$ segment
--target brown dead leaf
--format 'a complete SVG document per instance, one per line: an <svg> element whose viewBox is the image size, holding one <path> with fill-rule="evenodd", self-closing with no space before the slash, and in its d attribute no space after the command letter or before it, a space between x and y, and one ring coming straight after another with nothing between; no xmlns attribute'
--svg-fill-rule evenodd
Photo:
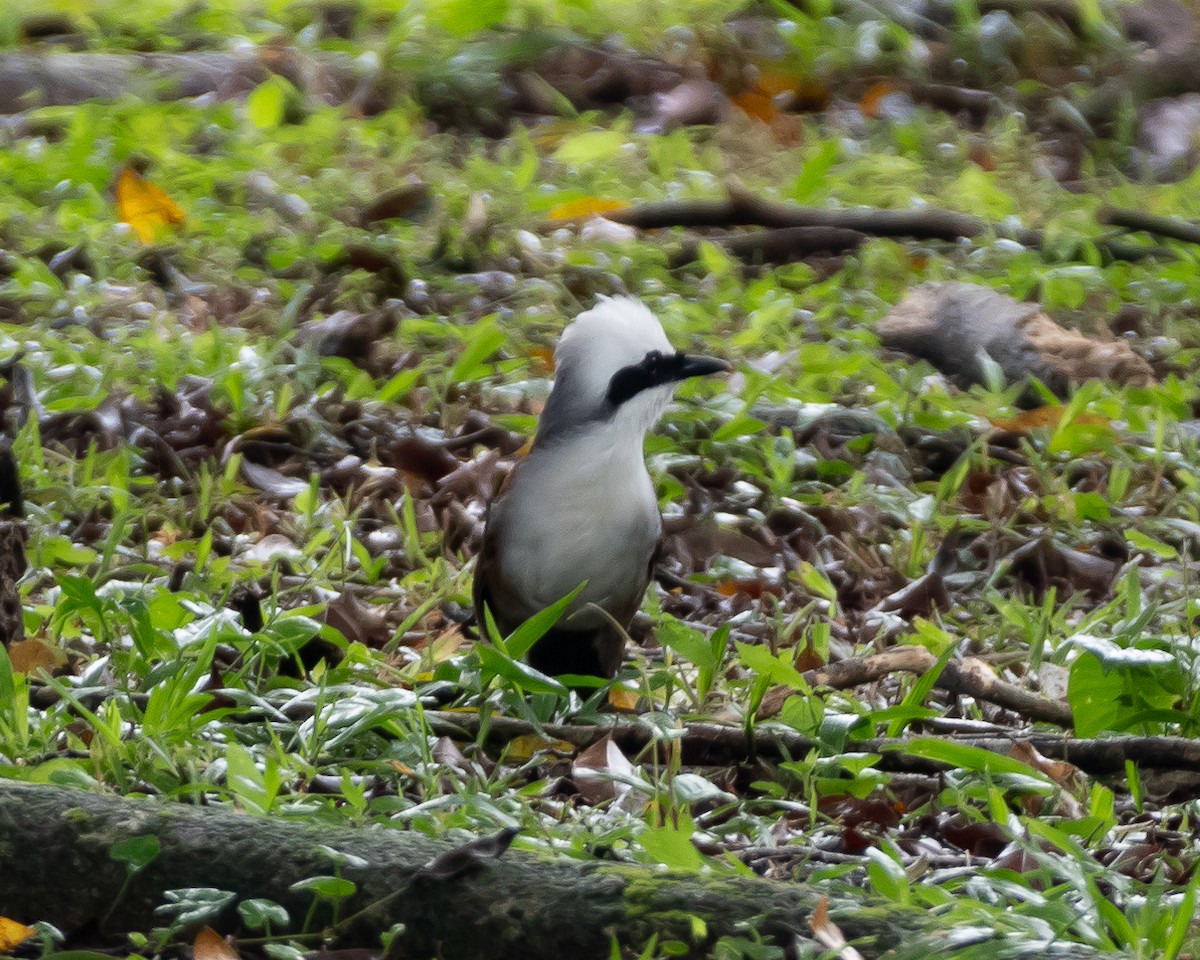
<svg viewBox="0 0 1200 960"><path fill-rule="evenodd" d="M240 960L240 956L237 950L224 938L209 927L205 926L196 936L193 945L193 960Z"/></svg>
<svg viewBox="0 0 1200 960"><path fill-rule="evenodd" d="M326 607L323 622L337 630L351 643L359 643L371 648L378 649L391 640L392 630L378 607L367 604L354 593L348 591L341 594Z"/></svg>
<svg viewBox="0 0 1200 960"><path fill-rule="evenodd" d="M822 895L808 921L816 941L827 950L836 951L837 956L843 960L862 960L862 955L848 944L840 928L830 920L828 910L828 898Z"/></svg>
<svg viewBox="0 0 1200 960"><path fill-rule="evenodd" d="M989 418L989 422L1000 429L1017 433L1027 433L1034 430L1057 428L1066 409L1063 405L1052 404L1025 411L1012 418ZM1072 422L1090 426L1111 426L1111 421L1101 415L1082 412L1073 417Z"/></svg>
<svg viewBox="0 0 1200 960"><path fill-rule="evenodd" d="M810 640L803 647L799 648L793 662L795 669L802 673L812 670L816 670L825 665L825 660L816 649Z"/></svg>
<svg viewBox="0 0 1200 960"><path fill-rule="evenodd" d="M1031 588L1039 597L1054 586L1060 601L1077 592L1087 593L1094 598L1101 598L1107 595L1120 567L1117 561L1065 547L1046 537L1040 537L1014 550L1008 557L1011 575Z"/></svg>
<svg viewBox="0 0 1200 960"><path fill-rule="evenodd" d="M1044 773L1061 786L1074 791L1084 785L1085 779L1079 768L1069 762L1051 760L1043 755L1027 741L1019 741L1014 743L1010 751L1010 756Z"/></svg>
<svg viewBox="0 0 1200 960"><path fill-rule="evenodd" d="M607 736L578 754L572 765L572 777L584 801L593 805L614 800L628 792L630 787L619 782L618 778L633 778L635 774L634 767L611 738Z"/></svg>
<svg viewBox="0 0 1200 960"><path fill-rule="evenodd" d="M432 193L428 184L415 180L411 180L405 184L388 190L379 195L363 208L359 217L360 225L367 226L377 222L395 219L403 219L412 220L419 219L430 209Z"/></svg>
<svg viewBox="0 0 1200 960"><path fill-rule="evenodd" d="M530 355L533 365L541 371L547 374L553 374L555 370L555 364L554 351L553 347L540 346L531 348Z"/></svg>
<svg viewBox="0 0 1200 960"><path fill-rule="evenodd" d="M877 604L876 609L880 611L899 613L903 616L917 616L928 617L935 610L949 609L950 601L944 577L938 570L933 570L890 594Z"/></svg>
<svg viewBox="0 0 1200 960"><path fill-rule="evenodd" d="M859 108L864 116L877 120L882 114L882 107L885 99L889 96L897 93L900 89L896 84L888 80L882 80L869 87L859 100Z"/></svg>
<svg viewBox="0 0 1200 960"><path fill-rule="evenodd" d="M468 773L470 769L470 763L454 741L446 736L441 736L435 742L432 749L432 757L440 767L452 769L460 773Z"/></svg>
<svg viewBox="0 0 1200 960"><path fill-rule="evenodd" d="M287 476L277 470L243 459L241 465L242 475L249 484L271 497L282 500L288 500L308 490L309 484L307 480Z"/></svg>
<svg viewBox="0 0 1200 960"><path fill-rule="evenodd" d="M13 643L8 650L13 670L32 677L42 672L55 676L67 662L67 655L62 651L37 638L29 638Z"/></svg>
<svg viewBox="0 0 1200 960"><path fill-rule="evenodd" d="M770 124L779 116L780 112L771 95L756 88L744 92L732 98L732 103L748 116L763 123Z"/></svg>

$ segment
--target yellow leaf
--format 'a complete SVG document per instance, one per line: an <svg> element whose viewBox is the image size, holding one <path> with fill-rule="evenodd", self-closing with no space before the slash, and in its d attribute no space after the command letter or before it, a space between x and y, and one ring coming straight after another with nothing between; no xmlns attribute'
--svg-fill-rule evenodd
<svg viewBox="0 0 1200 960"><path fill-rule="evenodd" d="M509 741L505 759L510 762L517 763L524 763L528 761L538 752L551 752L568 756L574 755L575 751L574 745L566 741L553 739L548 740L538 734L527 734L515 738Z"/></svg>
<svg viewBox="0 0 1200 960"><path fill-rule="evenodd" d="M551 209L548 216L551 221L565 221L586 218L625 208L629 205L622 201L593 197L585 197L559 204Z"/></svg>
<svg viewBox="0 0 1200 960"><path fill-rule="evenodd" d="M0 916L0 953L8 953L26 940L34 936L36 932L33 928L13 920Z"/></svg>
<svg viewBox="0 0 1200 960"><path fill-rule="evenodd" d="M206 926L196 935L193 947L193 954L194 960L240 960L240 956L237 950L211 928Z"/></svg>
<svg viewBox="0 0 1200 960"><path fill-rule="evenodd" d="M182 210L165 191L142 177L130 166L125 166L119 175L116 184L116 200L120 219L131 226L142 243L148 244L153 243L160 232L170 226L184 224L185 216Z"/></svg>

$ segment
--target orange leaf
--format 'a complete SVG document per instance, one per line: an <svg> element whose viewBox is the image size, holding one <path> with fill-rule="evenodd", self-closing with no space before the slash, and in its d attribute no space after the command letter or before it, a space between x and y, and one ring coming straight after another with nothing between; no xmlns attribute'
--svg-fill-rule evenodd
<svg viewBox="0 0 1200 960"><path fill-rule="evenodd" d="M993 426L1011 432L1027 432L1038 429L1052 429L1057 427L1061 421L1065 407L1061 405L1049 405L1022 412L1012 419L989 419ZM1087 426L1108 426L1111 422L1103 416L1082 412L1071 422Z"/></svg>
<svg viewBox="0 0 1200 960"><path fill-rule="evenodd" d="M548 216L551 221L566 221L586 218L626 208L628 204L622 201L593 197L585 197L555 205L549 212Z"/></svg>
<svg viewBox="0 0 1200 960"><path fill-rule="evenodd" d="M193 954L194 960L240 960L240 956L237 950L211 928L206 926L197 933L193 946Z"/></svg>
<svg viewBox="0 0 1200 960"><path fill-rule="evenodd" d="M784 93L795 93L802 82L796 77L780 71L767 71L760 75L755 85L758 92L774 97Z"/></svg>
<svg viewBox="0 0 1200 960"><path fill-rule="evenodd" d="M536 366L541 367L546 373L553 373L555 369L554 349L552 347L538 346L530 349L530 356L534 361Z"/></svg>
<svg viewBox="0 0 1200 960"><path fill-rule="evenodd" d="M129 165L121 170L116 183L116 201L120 219L131 226L142 243L150 245L165 228L185 223L185 216L182 210L165 191L142 177Z"/></svg>
<svg viewBox="0 0 1200 960"><path fill-rule="evenodd" d="M772 96L756 88L744 92L733 98L732 102L747 115L764 123L771 124L780 113Z"/></svg>
<svg viewBox="0 0 1200 960"><path fill-rule="evenodd" d="M0 953L8 953L26 940L34 936L36 932L33 928L0 915Z"/></svg>
<svg viewBox="0 0 1200 960"><path fill-rule="evenodd" d="M871 118L876 118L880 116L883 100L889 95L897 92L898 88L892 82L885 80L873 84L863 95L859 102L860 109L864 116Z"/></svg>
<svg viewBox="0 0 1200 960"><path fill-rule="evenodd" d="M636 709L639 698L637 692L618 686L614 686L609 689L608 696L608 702L615 710L626 712L632 712Z"/></svg>

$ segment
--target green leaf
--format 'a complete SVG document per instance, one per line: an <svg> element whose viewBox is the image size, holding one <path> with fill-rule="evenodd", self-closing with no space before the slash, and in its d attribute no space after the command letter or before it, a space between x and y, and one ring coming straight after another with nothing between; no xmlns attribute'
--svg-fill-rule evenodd
<svg viewBox="0 0 1200 960"><path fill-rule="evenodd" d="M569 138L555 151L553 158L562 163L574 166L582 166L612 159L622 150L627 140L626 136L619 131L588 131Z"/></svg>
<svg viewBox="0 0 1200 960"><path fill-rule="evenodd" d="M638 839L648 856L656 862L679 871L693 873L699 872L704 864L704 858L691 841L692 830L691 821L681 817L680 827L666 826L649 829L640 834Z"/></svg>
<svg viewBox="0 0 1200 960"><path fill-rule="evenodd" d="M944 763L952 767L994 774L1014 774L1049 782L1047 776L1034 768L1010 757L978 747L932 738L916 738L895 749L906 754Z"/></svg>
<svg viewBox="0 0 1200 960"><path fill-rule="evenodd" d="M130 875L135 874L151 863L159 854L161 847L158 837L150 835L129 838L115 843L109 853L111 859L117 862L125 863Z"/></svg>
<svg viewBox="0 0 1200 960"><path fill-rule="evenodd" d="M491 373L484 361L506 343L506 334L496 327L495 317L486 317L472 328L466 347L451 370L449 376L450 382L456 384L476 380Z"/></svg>
<svg viewBox="0 0 1200 960"><path fill-rule="evenodd" d="M242 921L250 928L256 930L262 930L269 924L279 928L285 928L290 922L289 914L283 906L271 900L262 898L250 898L239 903L237 908Z"/></svg>
<svg viewBox="0 0 1200 960"><path fill-rule="evenodd" d="M1125 531L1126 538L1131 545L1154 555L1161 559L1172 560L1178 558L1178 551L1173 547L1136 530L1130 529Z"/></svg>
<svg viewBox="0 0 1200 960"><path fill-rule="evenodd" d="M508 0L430 0L427 7L427 15L432 23L456 36L465 37L501 24L507 17L509 10Z"/></svg>
<svg viewBox="0 0 1200 960"><path fill-rule="evenodd" d="M318 875L301 880L293 884L288 888L290 892L300 893L307 892L320 899L329 900L340 900L352 896L357 890L357 885L351 881L340 877L324 875Z"/></svg>
<svg viewBox="0 0 1200 960"><path fill-rule="evenodd" d="M800 564L799 575L801 583L814 595L833 603L837 600L837 589L826 576L811 563L804 561Z"/></svg>
<svg viewBox="0 0 1200 960"><path fill-rule="evenodd" d="M1082 737L1092 737L1103 731L1123 732L1142 721L1146 711L1168 710L1175 705L1179 695L1165 688L1162 682L1162 669L1152 663L1133 661L1133 665L1107 664L1091 650L1081 653L1071 665L1068 683L1068 701L1071 706L1076 734ZM1133 655L1162 652L1133 650L1127 652Z"/></svg>
<svg viewBox="0 0 1200 960"><path fill-rule="evenodd" d="M527 664L507 656L499 650L484 643L477 643L474 649L483 669L492 676L502 677L527 693L547 693L559 696L567 696L567 689L561 682L542 673Z"/></svg>
<svg viewBox="0 0 1200 960"><path fill-rule="evenodd" d="M247 96L245 103L247 117L254 126L260 129L269 129L278 127L284 119L289 92L295 89L283 78L275 74L257 87Z"/></svg>
<svg viewBox="0 0 1200 960"><path fill-rule="evenodd" d="M793 653L787 649L777 656L772 654L765 645L737 643L736 648L740 661L743 665L755 671L761 678L774 684L784 684L802 692L808 692L810 688L803 676L796 668L792 659Z"/></svg>
<svg viewBox="0 0 1200 960"><path fill-rule="evenodd" d="M505 640L505 647L512 658L518 659L524 656L561 618L567 609L575 600L586 586L586 582L580 584L568 594L522 623Z"/></svg>
<svg viewBox="0 0 1200 960"><path fill-rule="evenodd" d="M866 852L869 861L867 867L868 878L874 890L887 900L897 903L904 903L908 901L910 892L908 880L902 865L878 847L869 847Z"/></svg>

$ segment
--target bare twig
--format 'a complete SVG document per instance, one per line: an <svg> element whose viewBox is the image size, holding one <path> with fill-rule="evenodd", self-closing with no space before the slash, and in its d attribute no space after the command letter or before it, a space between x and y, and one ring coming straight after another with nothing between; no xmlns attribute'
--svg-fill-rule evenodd
<svg viewBox="0 0 1200 960"><path fill-rule="evenodd" d="M861 232L834 227L786 227L709 239L739 259L751 263L781 264L820 254L836 255L856 249L868 238ZM698 257L699 242L686 244L672 260L677 265L692 262Z"/></svg>
<svg viewBox="0 0 1200 960"><path fill-rule="evenodd" d="M981 661L968 659L962 663L948 662L936 681L934 687L956 694L966 695L1010 709L1031 720L1053 723L1066 729L1074 725L1069 705L1042 697L996 678L989 667ZM807 672L804 677L811 685L846 689L875 681L895 672L923 674L933 669L938 660L923 647L896 647L873 657L846 660ZM779 687L767 692L759 711L760 719L777 715L785 700L795 692L786 687Z"/></svg>
<svg viewBox="0 0 1200 960"><path fill-rule="evenodd" d="M721 200L691 200L654 202L609 212L603 215L608 219L644 230L677 226L694 228L756 225L777 230L791 228L820 228L852 231L870 236L950 241L993 235L1013 240L1025 246L1040 250L1045 239L1041 231L1025 228L1011 228L972 215L950 210L928 207L915 210L891 210L870 208L830 209L807 207L765 200L736 185L730 185L728 198ZM1133 261L1154 257L1174 258L1177 254L1164 248L1135 245L1094 237L1092 242L1112 259Z"/></svg>
<svg viewBox="0 0 1200 960"><path fill-rule="evenodd" d="M1200 224L1179 218L1154 215L1143 211L1105 206L1097 215L1100 222L1124 228L1129 230L1149 233L1158 236L1193 243L1200 244Z"/></svg>

